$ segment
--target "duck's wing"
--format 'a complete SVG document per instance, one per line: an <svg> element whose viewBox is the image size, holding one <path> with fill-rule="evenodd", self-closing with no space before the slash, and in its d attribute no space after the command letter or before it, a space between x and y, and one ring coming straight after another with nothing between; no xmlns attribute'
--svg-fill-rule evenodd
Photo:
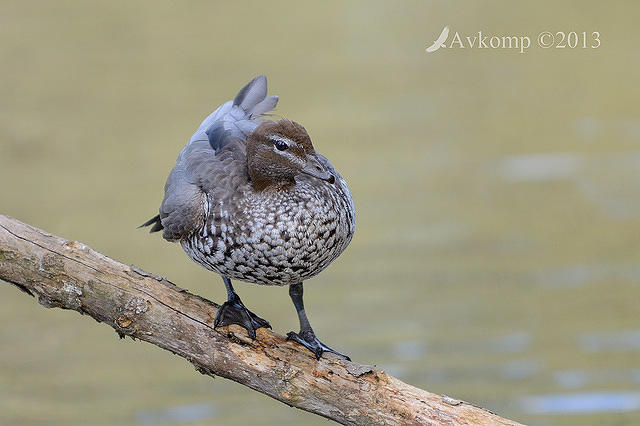
<svg viewBox="0 0 640 426"><path fill-rule="evenodd" d="M195 142L207 140L216 153L227 144L228 138L233 137L244 139L260 124L262 115L276 107L279 98L275 96L267 97L267 78L263 75L258 75L240 90L233 101L229 100L219 107L204 120L196 131L185 149Z"/></svg>
<svg viewBox="0 0 640 426"><path fill-rule="evenodd" d="M240 185L247 182L248 176L246 161L246 137L263 121L262 115L276 107L278 96L267 97L267 81L265 76L259 75L246 85L237 95L234 100L227 101L206 118L193 135L178 157L176 163L165 184L165 195L157 216L146 222L143 226L153 225L151 232L163 230L163 238L172 241L179 240L204 223L209 206L214 205Z"/></svg>

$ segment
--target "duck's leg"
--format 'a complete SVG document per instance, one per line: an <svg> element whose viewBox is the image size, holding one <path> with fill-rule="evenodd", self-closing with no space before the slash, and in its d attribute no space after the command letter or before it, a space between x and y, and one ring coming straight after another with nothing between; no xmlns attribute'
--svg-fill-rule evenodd
<svg viewBox="0 0 640 426"><path fill-rule="evenodd" d="M228 296L228 300L219 308L214 321L214 327L217 327L234 324L240 325L246 329L252 339L256 339L256 330L261 327L271 328L269 322L261 318L247 309L233 288L229 278L223 277Z"/></svg>
<svg viewBox="0 0 640 426"><path fill-rule="evenodd" d="M323 352L331 352L345 358L350 361L349 357L330 348L317 339L305 313L303 298L303 284L301 283L290 285L289 293L297 312L300 323L300 333L290 332L287 335L287 340L293 340L303 345L314 353L314 354L318 360L322 356Z"/></svg>

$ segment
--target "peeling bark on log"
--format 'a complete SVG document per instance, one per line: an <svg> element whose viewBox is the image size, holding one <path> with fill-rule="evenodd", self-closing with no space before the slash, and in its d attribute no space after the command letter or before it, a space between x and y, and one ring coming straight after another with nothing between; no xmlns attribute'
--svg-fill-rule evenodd
<svg viewBox="0 0 640 426"><path fill-rule="evenodd" d="M55 236L6 216L0 215L0 278L35 296L41 305L78 311L112 327L122 336L130 336L150 343L187 359L200 373L225 377L294 407L317 414L344 424L414 424L451 425L474 424L518 425L486 410L461 401L428 392L406 384L373 367L347 361L328 353L319 361L306 349L269 330L259 329L256 341L250 341L244 329L236 326L212 328L218 305L177 287L166 279L111 259L76 241L71 241Z"/></svg>

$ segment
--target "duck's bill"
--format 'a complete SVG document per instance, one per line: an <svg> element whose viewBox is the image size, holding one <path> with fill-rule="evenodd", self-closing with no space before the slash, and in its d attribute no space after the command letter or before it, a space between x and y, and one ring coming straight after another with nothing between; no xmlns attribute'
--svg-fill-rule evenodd
<svg viewBox="0 0 640 426"><path fill-rule="evenodd" d="M335 179L334 175L327 170L323 165L321 165L317 159L308 159L307 165L299 171L302 173L331 183L335 183Z"/></svg>

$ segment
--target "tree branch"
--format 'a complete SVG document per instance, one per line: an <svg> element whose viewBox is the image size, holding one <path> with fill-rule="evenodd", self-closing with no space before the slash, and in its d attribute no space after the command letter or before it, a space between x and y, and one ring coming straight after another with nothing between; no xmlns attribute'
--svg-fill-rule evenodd
<svg viewBox="0 0 640 426"><path fill-rule="evenodd" d="M95 251L81 243L60 238L6 216L0 215L0 278L36 297L43 306L74 310L112 326L120 336L129 336L148 342L187 359L203 374L221 376L242 384L291 406L346 424L483 424L516 425L516 423L464 402L427 392L404 383L370 366L362 365L327 354L319 361L306 349L268 330L260 329L256 340L251 342L244 329L234 326L213 329L213 321L219 305L179 288L164 278L118 262Z"/></svg>

